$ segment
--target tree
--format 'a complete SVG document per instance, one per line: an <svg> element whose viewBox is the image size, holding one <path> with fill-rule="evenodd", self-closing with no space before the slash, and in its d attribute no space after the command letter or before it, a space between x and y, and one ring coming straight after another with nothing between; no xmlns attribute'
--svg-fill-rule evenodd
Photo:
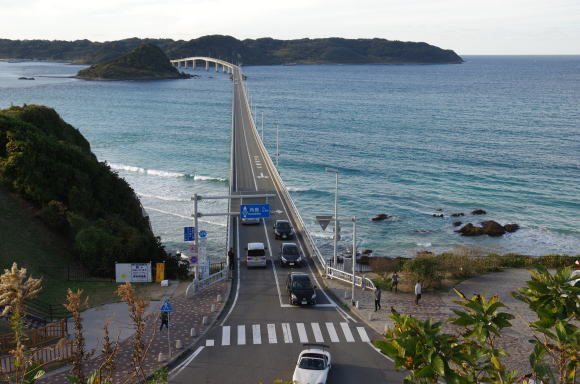
<svg viewBox="0 0 580 384"><path fill-rule="evenodd" d="M559 383L575 383L580 360L580 332L577 326L580 316L580 282L574 280L571 268L560 269L553 274L543 267L538 267L535 271L531 271L532 279L526 282L526 286L512 294L515 298L524 302L538 315L538 320L530 324L531 329L538 333L530 342L535 346L530 358L530 363L534 372L527 377L532 377L537 381Z"/></svg>

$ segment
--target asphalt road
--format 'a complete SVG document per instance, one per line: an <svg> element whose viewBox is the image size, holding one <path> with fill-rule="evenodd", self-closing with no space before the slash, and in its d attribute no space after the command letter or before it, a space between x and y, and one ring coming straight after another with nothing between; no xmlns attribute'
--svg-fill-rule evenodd
<svg viewBox="0 0 580 384"><path fill-rule="evenodd" d="M238 267L239 284L235 284L236 298L225 316L201 341L194 354L187 359L187 363L175 371L170 381L177 384L196 383L272 383L276 380L290 381L292 376L299 352L305 347L301 344L321 342L329 346L333 361L327 383L402 383L402 374L394 370L392 363L370 346L368 341L378 337L372 330L340 308L320 288L317 293L318 303L314 306L297 307L289 304L285 284L289 270L279 265L279 251L282 241L274 239L273 226L276 219L285 219L294 222L290 208L283 203L272 180L272 164L268 162L258 143L258 133L252 125L249 107L243 93L240 75L237 69L234 73L233 112L233 145L234 167L232 189L239 194L271 193L277 196L266 199L270 206L271 218L261 220L259 225L241 225L235 220L235 245ZM248 242L262 242L267 246L268 266L264 269L246 269L244 250ZM232 200L232 211L239 211L239 204L265 203L266 198ZM293 241L300 245L305 255L309 258L308 248L299 232ZM309 273L315 282L313 261L309 259L309 265L294 269ZM321 286L319 281L314 285Z"/></svg>

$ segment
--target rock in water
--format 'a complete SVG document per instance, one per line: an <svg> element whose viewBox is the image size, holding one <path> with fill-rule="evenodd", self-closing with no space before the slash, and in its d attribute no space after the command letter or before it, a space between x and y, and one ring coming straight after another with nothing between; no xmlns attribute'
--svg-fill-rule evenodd
<svg viewBox="0 0 580 384"><path fill-rule="evenodd" d="M390 218L391 218L391 216L383 213L384 214L380 214L373 218L372 217L372 221L381 221L386 220Z"/></svg>
<svg viewBox="0 0 580 384"><path fill-rule="evenodd" d="M79 71L76 77L89 80L154 80L171 79L188 78L192 76L186 74L180 73L171 63L163 51L158 47L152 44L143 44L127 54L116 59L93 65L86 69Z"/></svg>
<svg viewBox="0 0 580 384"><path fill-rule="evenodd" d="M505 228L506 232L511 233L515 232L521 227L517 224L513 223L514 224L508 224L504 225L504 230Z"/></svg>
<svg viewBox="0 0 580 384"><path fill-rule="evenodd" d="M462 223L461 221L455 221L454 223L453 221L453 226L457 227L463 224Z"/></svg>
<svg viewBox="0 0 580 384"><path fill-rule="evenodd" d="M506 233L506 231L503 226L496 222L492 220L488 221L485 221L481 223L484 234L486 234L492 237L497 237L501 236Z"/></svg>
<svg viewBox="0 0 580 384"><path fill-rule="evenodd" d="M442 214L434 214L431 216L439 218L443 218L445 216Z"/></svg>
<svg viewBox="0 0 580 384"><path fill-rule="evenodd" d="M472 224L473 223L469 223L464 226L455 232L459 233L463 236L478 236L483 235L483 232L481 227L477 227Z"/></svg>
<svg viewBox="0 0 580 384"><path fill-rule="evenodd" d="M450 217L460 217L464 216L464 213L454 213L450 215L452 216Z"/></svg>
<svg viewBox="0 0 580 384"><path fill-rule="evenodd" d="M481 209L477 209L473 211L470 213L473 215L483 215L487 213L485 210Z"/></svg>

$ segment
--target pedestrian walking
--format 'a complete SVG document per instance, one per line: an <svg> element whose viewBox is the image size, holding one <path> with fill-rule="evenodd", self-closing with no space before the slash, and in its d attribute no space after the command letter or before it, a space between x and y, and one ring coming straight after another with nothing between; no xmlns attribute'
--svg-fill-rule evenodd
<svg viewBox="0 0 580 384"><path fill-rule="evenodd" d="M392 291L394 290L396 294L398 291L398 282L399 276L397 272L395 271L392 276L391 292Z"/></svg>
<svg viewBox="0 0 580 384"><path fill-rule="evenodd" d="M375 312L381 309L381 302L380 304L381 298L381 291L380 287L377 286L375 292L374 291L375 299Z"/></svg>
<svg viewBox="0 0 580 384"><path fill-rule="evenodd" d="M169 313L167 312L162 312L161 315L161 320L160 331L162 330L164 325L165 325L166 328L168 328L169 322Z"/></svg>
<svg viewBox="0 0 580 384"><path fill-rule="evenodd" d="M234 269L234 253L233 248L230 248L228 252L228 261L229 269L232 270Z"/></svg>
<svg viewBox="0 0 580 384"><path fill-rule="evenodd" d="M415 304L418 305L419 305L419 300L421 299L422 291L422 287L420 279L416 284L415 287Z"/></svg>

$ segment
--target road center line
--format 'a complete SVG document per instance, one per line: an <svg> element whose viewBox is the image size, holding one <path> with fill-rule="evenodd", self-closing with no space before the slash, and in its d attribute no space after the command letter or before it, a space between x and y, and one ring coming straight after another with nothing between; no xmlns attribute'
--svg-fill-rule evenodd
<svg viewBox="0 0 580 384"><path fill-rule="evenodd" d="M230 344L230 326L222 326L222 345L225 346L229 346Z"/></svg>

